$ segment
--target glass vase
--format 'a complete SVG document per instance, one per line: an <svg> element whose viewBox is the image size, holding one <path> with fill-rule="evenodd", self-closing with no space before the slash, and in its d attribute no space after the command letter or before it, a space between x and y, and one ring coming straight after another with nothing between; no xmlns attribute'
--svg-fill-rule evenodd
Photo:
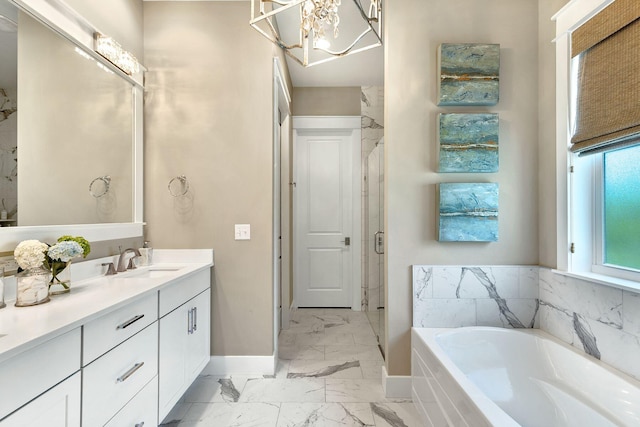
<svg viewBox="0 0 640 427"><path fill-rule="evenodd" d="M49 291L50 271L42 267L38 267L25 270L16 275L17 286L15 307L21 307L32 306L49 302Z"/></svg>
<svg viewBox="0 0 640 427"><path fill-rule="evenodd" d="M51 279L49 283L49 295L53 296L70 292L71 276L70 271L70 267L71 261L65 263L63 262L54 262L52 266L52 274Z"/></svg>

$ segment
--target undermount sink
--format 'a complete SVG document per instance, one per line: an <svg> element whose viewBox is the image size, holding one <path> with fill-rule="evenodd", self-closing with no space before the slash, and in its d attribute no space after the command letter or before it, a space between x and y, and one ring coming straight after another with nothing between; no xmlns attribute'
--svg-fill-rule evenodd
<svg viewBox="0 0 640 427"><path fill-rule="evenodd" d="M151 268L143 270L137 271L128 272L125 274L112 276L115 278L120 278L124 279L131 278L151 278L159 278L167 276L179 271L183 267L167 267L165 268L159 267L155 268Z"/></svg>

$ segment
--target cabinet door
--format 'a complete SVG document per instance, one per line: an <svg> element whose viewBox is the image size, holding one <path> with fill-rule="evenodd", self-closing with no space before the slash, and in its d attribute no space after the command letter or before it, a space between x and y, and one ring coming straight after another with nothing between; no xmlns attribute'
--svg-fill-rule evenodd
<svg viewBox="0 0 640 427"><path fill-rule="evenodd" d="M163 420L187 389L210 360L210 288L195 297L160 319L159 352L159 421Z"/></svg>
<svg viewBox="0 0 640 427"><path fill-rule="evenodd" d="M210 357L210 290L208 289L187 303L188 308L193 310L193 331L188 337L187 372L187 380L190 384L197 377L209 361Z"/></svg>
<svg viewBox="0 0 640 427"><path fill-rule="evenodd" d="M187 362L187 348L190 325L189 308L185 303L159 320L159 370L158 374L159 386L159 421L163 420L187 388L186 366Z"/></svg>
<svg viewBox="0 0 640 427"><path fill-rule="evenodd" d="M0 422L0 427L80 427L81 374L78 372L43 394Z"/></svg>

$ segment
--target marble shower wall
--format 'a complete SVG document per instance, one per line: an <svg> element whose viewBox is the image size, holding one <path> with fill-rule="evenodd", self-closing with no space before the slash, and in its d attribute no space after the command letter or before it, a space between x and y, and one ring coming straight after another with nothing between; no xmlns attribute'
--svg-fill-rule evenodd
<svg viewBox="0 0 640 427"><path fill-rule="evenodd" d="M362 260L361 264L362 282L361 310L368 311L370 305L373 311L383 304L379 299L378 295L369 293L370 261L370 253L373 249L373 236L369 236L368 227L369 213L367 183L367 158L384 135L384 86L363 86L361 90L362 148L361 164L362 176L362 190L361 205L363 218L362 225ZM376 282L371 288L378 289L380 284ZM375 282L375 277L370 280Z"/></svg>
<svg viewBox="0 0 640 427"><path fill-rule="evenodd" d="M538 327L539 291L538 266L445 266L413 265L413 327L443 327L488 326L515 328L527 328Z"/></svg>
<svg viewBox="0 0 640 427"><path fill-rule="evenodd" d="M597 284L553 273L550 269L540 267L540 328L575 347L640 380L640 304L640 294Z"/></svg>

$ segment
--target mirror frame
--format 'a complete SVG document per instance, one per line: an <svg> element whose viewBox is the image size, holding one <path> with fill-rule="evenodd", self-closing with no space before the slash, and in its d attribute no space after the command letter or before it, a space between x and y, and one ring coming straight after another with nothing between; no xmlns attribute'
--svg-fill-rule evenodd
<svg viewBox="0 0 640 427"><path fill-rule="evenodd" d="M139 73L129 76L93 51L93 34L100 31L77 12L65 4L63 0L6 0L21 10L64 37L128 82L132 84L133 102L133 201L132 223L115 223L4 227L0 228L0 251L12 251L19 242L26 239L37 239L43 241L55 241L62 234L81 235L91 242L109 240L139 237L143 236L143 155L143 74L145 69L142 65Z"/></svg>

